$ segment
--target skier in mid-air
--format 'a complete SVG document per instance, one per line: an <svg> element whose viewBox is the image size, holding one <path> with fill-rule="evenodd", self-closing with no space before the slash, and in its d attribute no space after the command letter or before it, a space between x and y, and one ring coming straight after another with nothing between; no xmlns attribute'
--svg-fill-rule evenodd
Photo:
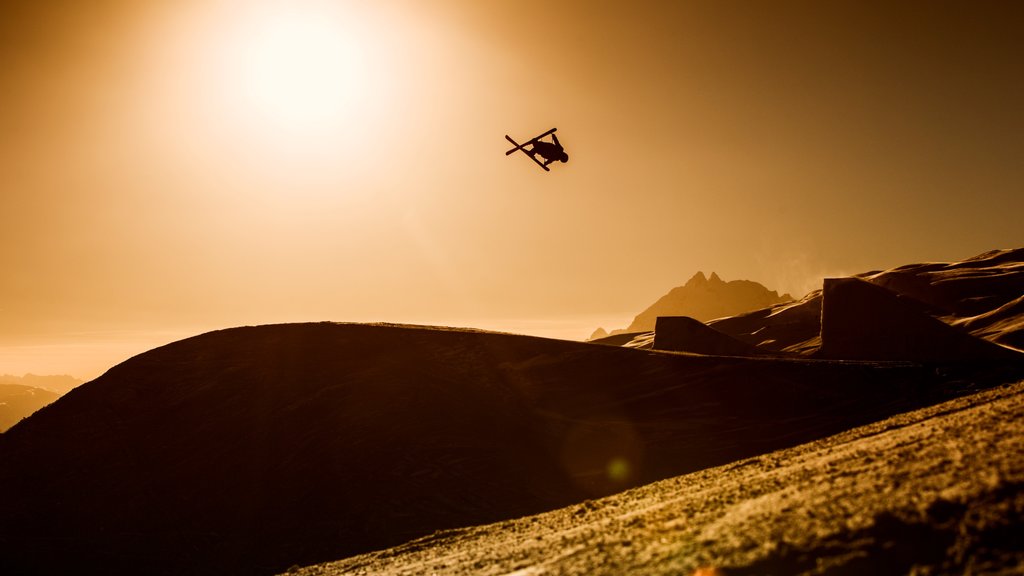
<svg viewBox="0 0 1024 576"><path fill-rule="evenodd" d="M507 151L505 155L509 155L518 150L522 151L545 170L549 171L548 165L557 161L564 163L568 161L568 156L554 133L557 130L554 128L522 144L520 144L507 135L505 137L508 141L512 143L515 147ZM549 134L553 141L549 142L542 140ZM543 161L537 158L542 157Z"/></svg>

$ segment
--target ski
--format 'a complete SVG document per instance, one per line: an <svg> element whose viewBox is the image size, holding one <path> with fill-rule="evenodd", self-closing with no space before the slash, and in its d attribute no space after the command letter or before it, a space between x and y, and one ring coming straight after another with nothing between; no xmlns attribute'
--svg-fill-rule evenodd
<svg viewBox="0 0 1024 576"><path fill-rule="evenodd" d="M557 128L552 128L552 129L522 144L517 143L517 142L507 135L504 137L515 146L515 147L506 152L506 155L509 155L518 150L535 142L536 141L556 132Z"/></svg>

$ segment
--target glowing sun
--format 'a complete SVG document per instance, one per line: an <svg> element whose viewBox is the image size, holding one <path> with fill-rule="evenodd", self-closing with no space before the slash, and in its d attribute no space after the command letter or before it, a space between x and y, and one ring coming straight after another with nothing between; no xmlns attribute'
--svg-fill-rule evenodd
<svg viewBox="0 0 1024 576"><path fill-rule="evenodd" d="M351 23L346 21L340 13L324 3L313 2L272 3L254 11L238 25L231 40L231 84L235 99L246 115L281 129L304 132L337 129L354 116L366 95L367 78L362 47Z"/></svg>

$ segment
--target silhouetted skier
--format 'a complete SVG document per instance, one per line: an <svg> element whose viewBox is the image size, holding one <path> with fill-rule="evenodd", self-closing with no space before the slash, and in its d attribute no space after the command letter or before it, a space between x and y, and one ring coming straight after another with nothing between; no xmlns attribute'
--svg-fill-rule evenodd
<svg viewBox="0 0 1024 576"><path fill-rule="evenodd" d="M522 144L520 144L507 135L504 137L510 142L516 146L507 151L506 155L512 154L516 151L521 151L529 157L546 171L550 170L547 166L555 161L559 161L564 163L568 161L568 156L565 152L557 137L554 133L557 130L554 128ZM552 137L553 142L548 142L541 139L549 135ZM538 159L538 156L544 160Z"/></svg>
<svg viewBox="0 0 1024 576"><path fill-rule="evenodd" d="M564 163L568 161L568 156L565 152L556 135L552 133L551 136L554 142L547 142L538 140L533 143L530 153L539 155L545 159L545 165L549 164L555 161L560 161Z"/></svg>

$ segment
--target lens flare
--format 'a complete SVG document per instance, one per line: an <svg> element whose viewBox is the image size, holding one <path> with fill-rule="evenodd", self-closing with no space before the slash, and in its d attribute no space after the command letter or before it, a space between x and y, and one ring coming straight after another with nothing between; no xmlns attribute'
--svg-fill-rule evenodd
<svg viewBox="0 0 1024 576"><path fill-rule="evenodd" d="M627 482L631 476L631 469L630 462L626 459L621 457L617 457L610 460L607 467L607 473L608 477L612 482L619 483Z"/></svg>

